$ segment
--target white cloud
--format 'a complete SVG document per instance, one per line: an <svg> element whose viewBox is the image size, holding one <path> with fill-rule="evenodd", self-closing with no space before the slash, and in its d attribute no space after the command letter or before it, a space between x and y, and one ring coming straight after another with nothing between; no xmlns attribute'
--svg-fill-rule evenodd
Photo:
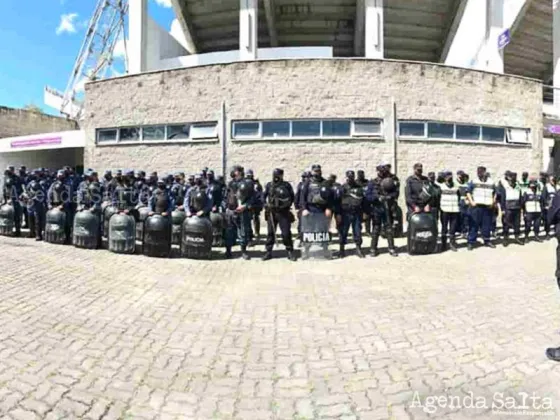
<svg viewBox="0 0 560 420"><path fill-rule="evenodd" d="M70 14L65 14L61 15L61 20L59 25L56 30L56 34L59 35L66 32L69 33L75 33L76 31L76 26L74 22L78 15L77 13L68 13Z"/></svg>
<svg viewBox="0 0 560 420"><path fill-rule="evenodd" d="M91 80L87 77L83 77L75 86L76 93L77 92L83 92L85 87L85 84Z"/></svg>
<svg viewBox="0 0 560 420"><path fill-rule="evenodd" d="M156 3L160 6L167 8L171 8L172 6L171 0L155 0Z"/></svg>
<svg viewBox="0 0 560 420"><path fill-rule="evenodd" d="M116 58L124 58L126 53L125 45L125 41L121 34L115 45L113 52L113 57ZM127 39L127 43L128 45L128 41Z"/></svg>

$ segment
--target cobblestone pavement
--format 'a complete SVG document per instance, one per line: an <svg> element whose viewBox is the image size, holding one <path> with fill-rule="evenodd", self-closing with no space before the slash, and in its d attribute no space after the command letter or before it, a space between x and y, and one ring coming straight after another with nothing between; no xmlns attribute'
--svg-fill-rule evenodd
<svg viewBox="0 0 560 420"><path fill-rule="evenodd" d="M494 392L502 392L500 400L518 396L520 391L552 399L554 408L560 413L560 366L545 359L545 347L560 344L560 295L553 277L555 241L491 250L481 249L421 257L400 256L361 260L354 256L338 261L299 261L293 264L283 258L268 262L235 260L193 261L180 259L162 260L38 243L28 239L0 239L0 419L290 419L337 418L342 419L509 418L513 415L491 415ZM449 395L462 398L486 398L486 408L438 408L433 415L414 405L425 404L425 397Z"/></svg>

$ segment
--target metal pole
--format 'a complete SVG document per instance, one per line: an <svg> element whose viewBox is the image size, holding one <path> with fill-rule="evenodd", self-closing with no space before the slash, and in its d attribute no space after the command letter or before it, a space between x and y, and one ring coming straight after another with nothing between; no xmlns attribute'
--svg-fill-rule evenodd
<svg viewBox="0 0 560 420"><path fill-rule="evenodd" d="M391 100L391 124L392 146L392 162L391 162L393 169L392 173L397 174L398 170L397 163L398 165L398 159L397 155L398 151L398 129L397 110L396 103L393 97Z"/></svg>
<svg viewBox="0 0 560 420"><path fill-rule="evenodd" d="M222 173L224 180L228 179L226 175L227 167L227 122L226 109L226 105L225 101L222 102L221 111L221 143Z"/></svg>

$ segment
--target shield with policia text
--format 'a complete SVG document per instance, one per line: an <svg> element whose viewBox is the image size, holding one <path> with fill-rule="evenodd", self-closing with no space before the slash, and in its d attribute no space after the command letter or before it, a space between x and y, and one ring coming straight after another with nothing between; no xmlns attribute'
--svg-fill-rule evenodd
<svg viewBox="0 0 560 420"><path fill-rule="evenodd" d="M303 216L301 221L303 249L304 257L313 258L327 259L331 257L328 247L331 240L331 236L329 231L330 221L328 217L323 213L311 213L306 216Z"/></svg>

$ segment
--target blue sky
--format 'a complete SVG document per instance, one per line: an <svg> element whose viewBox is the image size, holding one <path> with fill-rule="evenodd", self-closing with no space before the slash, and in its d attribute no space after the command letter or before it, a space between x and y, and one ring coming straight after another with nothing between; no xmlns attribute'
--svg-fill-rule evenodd
<svg viewBox="0 0 560 420"><path fill-rule="evenodd" d="M19 108L31 103L39 106L46 112L57 115L56 111L44 105L43 98L43 89L46 84L64 92L74 64L85 36L85 32L98 0L0 0L0 54L3 58L0 64L0 105ZM163 27L169 30L174 16L169 0L149 0L149 15Z"/></svg>

